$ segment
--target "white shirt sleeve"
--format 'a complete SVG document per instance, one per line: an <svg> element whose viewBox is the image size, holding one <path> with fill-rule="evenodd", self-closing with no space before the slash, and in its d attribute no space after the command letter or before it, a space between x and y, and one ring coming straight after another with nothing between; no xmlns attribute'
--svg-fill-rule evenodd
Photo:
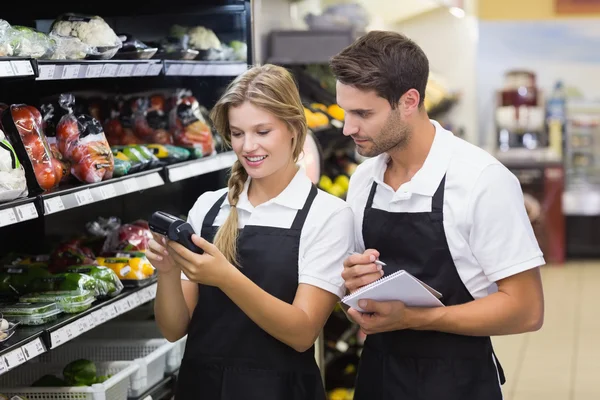
<svg viewBox="0 0 600 400"><path fill-rule="evenodd" d="M467 226L471 227L468 240L472 252L490 281L494 282L539 266L545 263L543 256L526 212L522 190L518 179L504 166L500 164L492 164L484 169L478 179L470 199L467 214Z"/></svg>
<svg viewBox="0 0 600 400"><path fill-rule="evenodd" d="M351 208L347 205L329 216L328 220L322 221L322 227L316 236L305 248L300 258L299 283L312 285L332 293L341 298L345 295L344 281L341 275L343 270L343 262L354 249L354 218Z"/></svg>

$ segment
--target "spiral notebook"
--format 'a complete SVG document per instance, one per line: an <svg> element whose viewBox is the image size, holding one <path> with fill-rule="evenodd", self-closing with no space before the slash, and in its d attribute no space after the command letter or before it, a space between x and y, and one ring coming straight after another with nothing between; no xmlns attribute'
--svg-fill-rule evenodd
<svg viewBox="0 0 600 400"><path fill-rule="evenodd" d="M369 299L377 301L403 301L407 306L414 307L435 307L444 306L440 299L443 295L427 285L404 270L400 270L363 287L355 292L344 297L341 301L360 312L365 311L358 306L358 301L362 299Z"/></svg>

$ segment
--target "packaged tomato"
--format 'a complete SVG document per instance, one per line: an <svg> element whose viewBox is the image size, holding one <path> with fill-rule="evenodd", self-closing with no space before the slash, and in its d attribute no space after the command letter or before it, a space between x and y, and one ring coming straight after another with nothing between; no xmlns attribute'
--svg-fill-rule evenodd
<svg viewBox="0 0 600 400"><path fill-rule="evenodd" d="M149 106L146 117L148 124L153 130L152 144L157 144L168 145L174 143L172 135L168 130L168 116L166 110L166 102L164 96L160 95L154 95L149 98Z"/></svg>
<svg viewBox="0 0 600 400"><path fill-rule="evenodd" d="M182 90L178 93L175 107L171 110L170 121L171 131L174 138L175 144L183 147L200 148L204 157L214 153L215 147L212 132L201 112L200 106L196 98L191 95L191 92Z"/></svg>
<svg viewBox="0 0 600 400"><path fill-rule="evenodd" d="M86 183L96 183L113 177L114 159L109 145L101 125L97 120L86 114L74 115L73 110L75 99L72 94L60 94L59 105L68 112L60 120L56 129L57 134L58 148L65 158L71 162L71 172L79 181Z"/></svg>
<svg viewBox="0 0 600 400"><path fill-rule="evenodd" d="M61 110L58 104L49 101L43 103L40 108L41 109L43 129L46 137L49 148L53 157L60 162L62 169L62 177L61 181L66 181L70 175L70 163L59 150L56 135L56 127L61 118L64 113L60 113Z"/></svg>
<svg viewBox="0 0 600 400"><path fill-rule="evenodd" d="M47 191L57 187L64 175L64 165L58 160L53 157L45 135L43 131L43 123L41 113L34 107L23 104L16 104L7 108L2 115L2 123L7 134L14 144L18 156L23 162L33 192Z"/></svg>
<svg viewBox="0 0 600 400"><path fill-rule="evenodd" d="M125 224L114 230L108 235L103 248L103 254L124 253L129 253L146 252L148 248L149 242L153 237L147 222L142 220L140 220L129 224Z"/></svg>

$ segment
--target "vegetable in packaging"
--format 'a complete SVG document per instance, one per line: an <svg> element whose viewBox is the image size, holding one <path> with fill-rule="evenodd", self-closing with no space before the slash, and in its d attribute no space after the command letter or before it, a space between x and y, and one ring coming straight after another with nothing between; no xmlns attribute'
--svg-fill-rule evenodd
<svg viewBox="0 0 600 400"><path fill-rule="evenodd" d="M53 157L45 135L43 131L42 117L39 111L34 107L23 104L10 105L2 114L2 125L24 167L28 180L30 192L36 192L47 191L57 187L64 175L66 166L59 160Z"/></svg>
<svg viewBox="0 0 600 400"><path fill-rule="evenodd" d="M32 28L23 26L13 25L12 30L10 43L13 51L13 56L48 59L54 54L56 47L56 42L47 35Z"/></svg>
<svg viewBox="0 0 600 400"><path fill-rule="evenodd" d="M142 220L129 224L120 225L120 227L109 234L105 242L102 254L111 253L117 253L146 252L149 246L149 242L153 237L147 222Z"/></svg>
<svg viewBox="0 0 600 400"><path fill-rule="evenodd" d="M30 284L31 292L45 292L68 291L74 291L78 290L83 291L91 291L95 296L99 296L99 284L97 280L85 274L71 273L61 273L46 277L34 279Z"/></svg>
<svg viewBox="0 0 600 400"><path fill-rule="evenodd" d="M8 265L0 269L0 297L15 297L33 291L32 285L35 280L52 276L44 264L21 265L16 264L14 265Z"/></svg>
<svg viewBox="0 0 600 400"><path fill-rule="evenodd" d="M61 244L53 251L50 257L50 271L54 273L61 273L66 271L68 267L83 265L91 265L95 264L95 256L91 249L83 245L81 240L77 239L74 239Z"/></svg>
<svg viewBox="0 0 600 400"><path fill-rule="evenodd" d="M203 156L208 156L214 153L215 147L212 132L204 117L201 112L200 106L195 97L191 96L191 92L181 90L177 96L176 106L171 110L170 119L170 126L176 145L194 148L201 148Z"/></svg>
<svg viewBox="0 0 600 400"><path fill-rule="evenodd" d="M154 268L150 262L143 253L134 253L132 254L117 254L113 257L101 257L97 258L98 263L113 270L122 281L138 281L148 279L153 277L155 273Z"/></svg>
<svg viewBox="0 0 600 400"><path fill-rule="evenodd" d="M77 290L73 291L56 291L32 293L21 297L19 300L22 303L42 303L55 302L61 310L62 312L71 314L75 313L79 313L89 309L95 300L93 293L89 291L84 291Z"/></svg>
<svg viewBox="0 0 600 400"><path fill-rule="evenodd" d="M62 312L56 303L52 302L48 302L46 303L27 303L5 304L0 304L0 313L7 319L21 324L22 325L41 325L56 320L57 316L62 313Z"/></svg>
<svg viewBox="0 0 600 400"><path fill-rule="evenodd" d="M114 167L113 156L100 123L89 115L81 114L76 116L73 112L75 97L71 94L62 94L59 100L60 106L68 111L60 120L56 128L59 151L72 163L71 174L83 183L95 183L112 178Z"/></svg>
<svg viewBox="0 0 600 400"><path fill-rule="evenodd" d="M61 16L54 21L51 27L51 33L63 36L71 36L76 37L91 48L88 58L101 59L109 59L113 57L122 46L122 42L111 27L100 16L91 16L69 13Z"/></svg>
<svg viewBox="0 0 600 400"><path fill-rule="evenodd" d="M105 297L113 297L121 293L123 289L123 285L115 272L108 267L91 265L92 266L76 266L68 268L68 272L71 272L83 274L90 276L98 281L99 293L98 297L102 298Z"/></svg>
<svg viewBox="0 0 600 400"><path fill-rule="evenodd" d="M27 186L27 182L24 168L17 155L14 148L2 130L0 130L0 202L10 201L18 198L27 197L28 193Z"/></svg>

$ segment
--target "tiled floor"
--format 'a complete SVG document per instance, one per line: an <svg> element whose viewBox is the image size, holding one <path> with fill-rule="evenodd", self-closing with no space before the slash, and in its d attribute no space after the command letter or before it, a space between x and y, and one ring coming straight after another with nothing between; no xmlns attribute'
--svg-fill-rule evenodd
<svg viewBox="0 0 600 400"><path fill-rule="evenodd" d="M593 400L600 399L600 294L600 261L595 262L572 262L562 266L547 266L542 269L545 297L545 320L543 328L536 333L514 336L494 337L493 340L497 355L505 370L507 381L503 388L505 400Z"/></svg>

